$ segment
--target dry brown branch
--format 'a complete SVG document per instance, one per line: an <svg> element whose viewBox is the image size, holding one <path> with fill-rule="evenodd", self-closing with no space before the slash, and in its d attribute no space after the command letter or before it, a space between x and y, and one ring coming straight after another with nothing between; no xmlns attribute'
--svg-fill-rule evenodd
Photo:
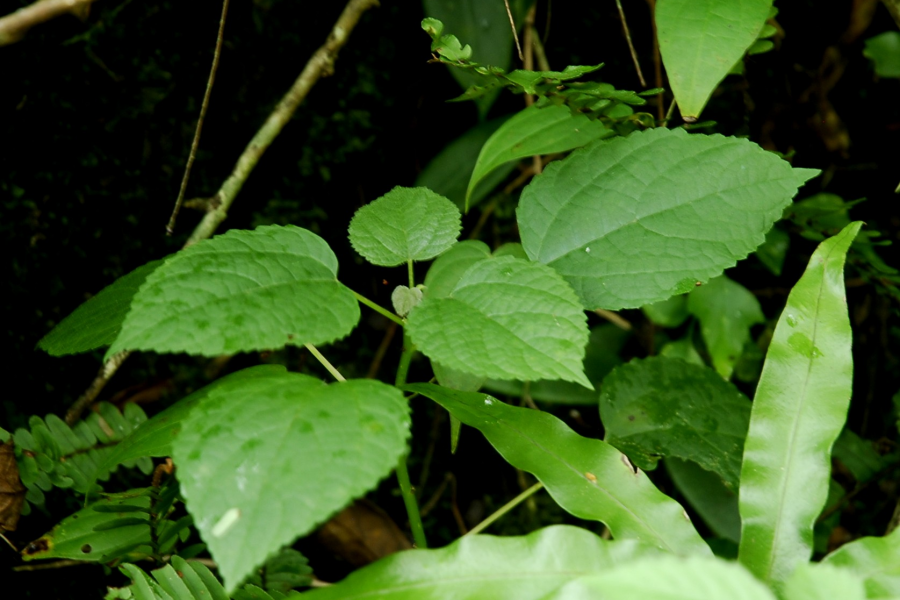
<svg viewBox="0 0 900 600"><path fill-rule="evenodd" d="M95 0L38 0L37 2L22 8L10 14L0 18L0 46L12 44L22 39L27 32L34 26L50 20L67 13L71 13L81 17Z"/></svg>

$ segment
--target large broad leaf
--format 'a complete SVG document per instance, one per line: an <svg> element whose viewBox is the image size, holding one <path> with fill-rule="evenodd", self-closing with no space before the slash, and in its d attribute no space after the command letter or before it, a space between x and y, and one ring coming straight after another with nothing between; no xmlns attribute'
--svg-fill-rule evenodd
<svg viewBox="0 0 900 600"><path fill-rule="evenodd" d="M183 352L208 356L277 348L290 344L296 345L328 343L348 334L359 320L359 306L352 292L337 280L337 259L325 241L307 230L292 226L264 226L252 231L235 230L192 246L171 256L148 277L135 296L119 336L107 352L107 357L123 350L151 350L159 352Z"/></svg>
<svg viewBox="0 0 900 600"><path fill-rule="evenodd" d="M616 539L634 539L678 554L710 554L709 548L694 529L682 506L659 491L642 471L635 470L627 458L612 446L604 442L579 436L558 419L548 413L507 405L485 394L460 392L430 384L406 385L408 391L417 392L439 403L464 424L477 428L510 464L535 475L561 507L579 518L601 521L607 525Z"/></svg>
<svg viewBox="0 0 900 600"><path fill-rule="evenodd" d="M459 210L450 200L425 188L408 188L396 187L388 193L358 210L351 221L349 228L350 241L356 251L373 264L384 266L394 266L413 261L429 260L449 249L456 241L461 227Z"/></svg>
<svg viewBox="0 0 900 600"><path fill-rule="evenodd" d="M853 365L851 350L852 336L846 302L843 271L847 250L862 225L857 221L821 244L813 255L804 274L792 290L774 333L755 395L744 453L739 497L742 522L740 559L760 580L782 584L798 565L808 561L812 551L814 524L826 501L831 470L831 449L845 422L851 394Z"/></svg>
<svg viewBox="0 0 900 600"><path fill-rule="evenodd" d="M112 283L92 298L80 306L38 342L38 347L55 356L84 352L112 344L121 331L122 324L131 306L133 297L149 275L162 264L162 261L153 261L136 269Z"/></svg>
<svg viewBox="0 0 900 600"><path fill-rule="evenodd" d="M874 62L876 76L890 78L900 78L900 32L894 31L888 31L865 40L865 48L862 53Z"/></svg>
<svg viewBox="0 0 900 600"><path fill-rule="evenodd" d="M690 364L678 359L652 357L642 360L635 360L614 370L601 384L600 413L606 432L606 441L628 455L636 465L646 470L654 469L659 458L670 456L693 461L708 470L718 474L730 489L737 490L741 466L742 450L750 416L750 403L738 389L718 376L710 369Z"/></svg>
<svg viewBox="0 0 900 600"><path fill-rule="evenodd" d="M425 296L435 298L443 298L449 296L454 289L465 272L474 264L490 257L491 253L490 248L483 242L475 240L466 240L458 243L435 260L429 268L424 282L426 287Z"/></svg>
<svg viewBox="0 0 900 600"><path fill-rule="evenodd" d="M868 598L896 597L900 598L900 528L896 528L886 537L865 537L851 542L842 546L824 558L823 563L850 570L864 580Z"/></svg>
<svg viewBox="0 0 900 600"><path fill-rule="evenodd" d="M670 84L684 119L692 123L697 119L714 90L749 48L755 43L765 24L773 0L744 0L724 2L716 0L659 0L656 6L655 17L660 50Z"/></svg>
<svg viewBox="0 0 900 600"><path fill-rule="evenodd" d="M723 275L696 289L688 297L688 310L699 319L703 338L715 369L726 379L730 379L735 366L742 354L745 343L750 340L750 329L753 325L764 322L765 318L758 300L748 289Z"/></svg>
<svg viewBox="0 0 900 600"><path fill-rule="evenodd" d="M277 549L305 533L353 499L375 486L394 466L405 449L409 425L408 404L397 389L373 380L355 380L329 385L309 376L282 372L263 378L245 378L217 387L216 392L201 400L182 422L182 429L172 444L172 454L187 507L218 566L228 589L232 588Z"/></svg>
<svg viewBox="0 0 900 600"><path fill-rule="evenodd" d="M473 203L471 198L479 183L497 168L511 161L530 156L568 151L583 146L591 141L615 135L613 131L607 128L598 120L591 120L585 115L573 112L566 106L552 105L542 108L533 105L518 113L503 124L487 141L481 149L466 191L466 207Z"/></svg>
<svg viewBox="0 0 900 600"><path fill-rule="evenodd" d="M655 548L627 541L606 541L583 529L570 526L559 525L542 529L523 537L466 536L445 548L434 550L412 550L392 555L354 573L338 584L303 594L309 600L345 600L376 597L385 600L443 600L447 599L536 600L581 575L603 571L658 552Z"/></svg>
<svg viewBox="0 0 900 600"><path fill-rule="evenodd" d="M596 574L582 577L562 588L557 592L545 596L543 600L585 600L589 599L618 600L775 600L774 594L739 565L711 557L686 557L660 556L643 559Z"/></svg>
<svg viewBox="0 0 900 600"><path fill-rule="evenodd" d="M835 599L848 600L865 600L866 596L862 580L851 572L826 564L813 564L801 564L785 583L782 596L783 600L831 600Z"/></svg>
<svg viewBox="0 0 900 600"><path fill-rule="evenodd" d="M142 424L119 442L105 460L100 470L110 470L125 461L146 457L162 457L171 455L172 442L181 430L183 422L198 403L209 397L215 397L220 388L224 388L226 395L231 386L240 381L263 378L280 375L286 372L285 366L277 365L258 365L227 375L191 394Z"/></svg>
<svg viewBox="0 0 900 600"><path fill-rule="evenodd" d="M574 293L556 272L545 266L509 256L477 261L466 270L447 297L428 296L409 315L408 328L414 343L428 357L452 369L500 379L561 379L578 383L588 388L593 387L583 372L582 361L589 334L586 318Z"/></svg>
<svg viewBox="0 0 900 600"><path fill-rule="evenodd" d="M467 176L473 171L480 151L488 139L510 116L504 116L475 126L445 146L424 168L416 180L416 186L426 187L452 201L459 207L466 206ZM496 169L476 186L469 199L469 206L475 205L484 198L510 174L516 167L515 163L508 163Z"/></svg>
<svg viewBox="0 0 900 600"><path fill-rule="evenodd" d="M664 462L666 470L678 489L703 520L716 535L737 544L739 543L741 525L736 491L730 490L725 486L719 476L702 468L695 463L675 458L666 458Z"/></svg>
<svg viewBox="0 0 900 600"><path fill-rule="evenodd" d="M718 274L758 247L802 183L818 172L806 169L794 169L785 161L742 138L688 134L685 130L657 129L594 143L547 167L543 174L524 189L517 212L522 241L529 258L552 266L572 284L586 308L616 309L637 307L683 293Z"/></svg>

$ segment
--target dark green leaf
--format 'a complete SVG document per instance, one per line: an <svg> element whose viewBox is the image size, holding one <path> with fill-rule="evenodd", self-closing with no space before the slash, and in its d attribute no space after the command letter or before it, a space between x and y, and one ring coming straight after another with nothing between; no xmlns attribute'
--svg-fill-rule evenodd
<svg viewBox="0 0 900 600"><path fill-rule="evenodd" d="M863 54L874 62L876 76L890 78L900 78L900 32L894 31L887 31L865 40L865 47Z"/></svg>
<svg viewBox="0 0 900 600"><path fill-rule="evenodd" d="M695 463L675 458L666 458L663 462L668 473L678 489L714 533L723 538L739 544L741 526L737 494L726 487L719 476L702 468Z"/></svg>

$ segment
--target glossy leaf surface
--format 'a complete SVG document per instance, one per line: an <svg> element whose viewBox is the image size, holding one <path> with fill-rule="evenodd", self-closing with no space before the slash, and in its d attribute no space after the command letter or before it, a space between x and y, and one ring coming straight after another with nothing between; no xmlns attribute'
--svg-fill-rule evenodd
<svg viewBox="0 0 900 600"><path fill-rule="evenodd" d="M698 118L714 90L749 48L755 43L763 28L773 0L743 0L724 2L713 0L658 0L655 15L660 51L670 84L683 118L690 123Z"/></svg>
<svg viewBox="0 0 900 600"><path fill-rule="evenodd" d="M592 120L582 114L573 113L567 106L551 105L541 108L534 105L516 114L497 129L481 149L466 191L466 206L472 205L471 197L480 182L497 168L509 162L530 156L564 152L583 146L592 141L614 135L613 131L607 128L598 120Z"/></svg>
<svg viewBox="0 0 900 600"><path fill-rule="evenodd" d="M554 267L573 287L587 309L633 308L656 302L687 291L717 275L759 246L801 184L818 172L805 169L794 169L786 162L747 140L658 128L592 144L552 164L523 191L517 214L523 246L531 259Z"/></svg>
<svg viewBox="0 0 900 600"><path fill-rule="evenodd" d="M425 188L408 188L396 187L390 192L359 209L349 224L349 238L354 249L371 263L382 266L394 266L413 261L429 260L449 249L456 241L461 227L459 210L450 200Z"/></svg>
<svg viewBox="0 0 900 600"><path fill-rule="evenodd" d="M406 385L406 390L419 393L439 403L463 423L480 430L499 453L512 465L535 475L561 507L579 518L605 522L616 540L633 539L679 554L710 554L709 548L694 529L682 507L676 502L659 491L641 470L635 471L625 456L612 446L604 442L579 436L557 418L547 413L508 405L485 394L459 392L429 384Z"/></svg>
<svg viewBox="0 0 900 600"><path fill-rule="evenodd" d="M409 425L408 404L398 389L372 380L356 380L328 385L310 377L289 372L261 378L243 379L219 386L215 393L200 401L182 422L182 430L172 443L172 452L186 505L210 550L228 589L232 588L277 549L293 541L352 500L376 485L394 466L405 449Z"/></svg>
<svg viewBox="0 0 900 600"><path fill-rule="evenodd" d="M868 598L896 597L900 599L900 528L896 528L889 535L882 537L864 537L845 544L823 559L823 563L846 569L863 579Z"/></svg>
<svg viewBox="0 0 900 600"><path fill-rule="evenodd" d="M325 240L307 230L292 226L264 226L251 231L234 230L192 246L167 258L163 264L150 274L135 296L119 336L107 353L107 358L122 350L152 350L158 352L181 352L210 356L248 351L280 348L287 344L299 345L328 343L347 335L359 321L359 306L352 292L337 280L337 259Z"/></svg>
<svg viewBox="0 0 900 600"><path fill-rule="evenodd" d="M575 295L558 274L548 267L507 256L477 262L466 270L449 295L442 298L429 295L409 315L408 328L414 343L426 356L448 368L497 379L561 379L592 387L583 372L582 360L589 334L586 317Z"/></svg>
<svg viewBox="0 0 900 600"><path fill-rule="evenodd" d="M853 368L851 349L852 338L844 287L844 264L847 250L862 225L858 221L819 245L802 277L792 290L776 327L756 391L742 465L740 496L742 524L740 559L759 579L782 584L799 564L807 562L812 552L813 526L826 501L831 470L831 449L844 424L851 396Z"/></svg>
<svg viewBox="0 0 900 600"><path fill-rule="evenodd" d="M627 541L608 542L583 529L570 526L559 525L542 529L523 537L466 536L444 548L436 550L412 550L392 555L354 573L336 585L305 593L301 596L310 600L348 600L362 598L380 598L386 600L443 600L449 598L456 600L537 600L580 575L606 570L640 557L655 554L655 549Z"/></svg>
<svg viewBox="0 0 900 600"><path fill-rule="evenodd" d="M638 467L652 471L660 457L674 457L694 461L707 470L718 474L730 489L737 490L741 466L741 455L749 421L750 402L737 388L725 381L709 368L693 365L677 359L650 357L617 367L601 384L600 413L606 432L605 440L626 454Z"/></svg>
<svg viewBox="0 0 900 600"><path fill-rule="evenodd" d="M581 577L552 594L545 595L544 600L585 600L589 599L620 600L775 600L775 596L740 565L711 557L688 557L661 556L634 561L598 574Z"/></svg>
<svg viewBox="0 0 900 600"><path fill-rule="evenodd" d="M700 330L715 368L723 378L730 379L734 368L741 356L745 343L750 340L750 329L753 325L764 322L765 318L758 300L748 289L723 275L714 279L692 291L688 297L688 310L700 320Z"/></svg>
<svg viewBox="0 0 900 600"><path fill-rule="evenodd" d="M163 261L154 261L140 267L118 279L79 307L38 342L38 347L55 356L84 352L112 344L119 334L134 297L148 276L161 265Z"/></svg>

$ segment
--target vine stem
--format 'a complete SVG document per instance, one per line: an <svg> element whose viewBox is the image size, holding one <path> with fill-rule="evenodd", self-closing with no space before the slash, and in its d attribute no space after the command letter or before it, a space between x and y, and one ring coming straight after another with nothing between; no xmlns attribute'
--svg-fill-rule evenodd
<svg viewBox="0 0 900 600"><path fill-rule="evenodd" d="M401 318L387 310L365 297L352 290L351 291L359 302L365 305L399 325L404 327L405 323Z"/></svg>
<svg viewBox="0 0 900 600"><path fill-rule="evenodd" d="M543 482L538 482L527 489L518 495L486 518L464 535L474 535L479 533L488 527L507 513L544 487Z"/></svg>
<svg viewBox="0 0 900 600"><path fill-rule="evenodd" d="M316 347L308 343L303 345L328 371L335 379L341 382L347 381L346 379L327 359Z"/></svg>
<svg viewBox="0 0 900 600"><path fill-rule="evenodd" d="M407 261L408 270L409 288L411 289L415 286L414 279L414 271L412 258Z"/></svg>
<svg viewBox="0 0 900 600"><path fill-rule="evenodd" d="M427 548L427 541L417 500L410 481L407 464L408 453L404 453L400 458L396 470L397 477L403 499L407 512L415 544L419 548ZM408 333L404 329L403 349L395 380L395 386L400 388L405 385L411 360L416 350Z"/></svg>
<svg viewBox="0 0 900 600"><path fill-rule="evenodd" d="M67 13L77 14L83 14L95 0L38 0L32 4L21 8L8 15L0 17L0 46L11 44L18 41L34 26Z"/></svg>

